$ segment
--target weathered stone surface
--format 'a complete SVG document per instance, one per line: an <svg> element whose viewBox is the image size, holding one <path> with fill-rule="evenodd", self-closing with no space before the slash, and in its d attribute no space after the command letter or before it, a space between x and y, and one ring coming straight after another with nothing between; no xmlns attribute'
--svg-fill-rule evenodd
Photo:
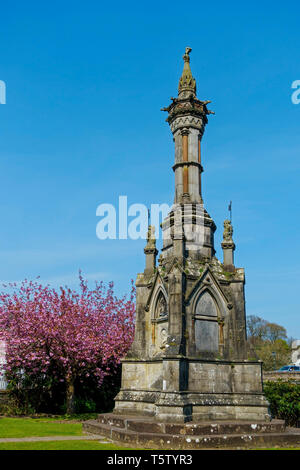
<svg viewBox="0 0 300 470"><path fill-rule="evenodd" d="M263 380L264 382L271 381L275 382L279 381L295 383L296 384L300 384L300 372L293 372L283 373L272 371L264 371L263 374Z"/></svg>
<svg viewBox="0 0 300 470"><path fill-rule="evenodd" d="M144 252L146 258L144 272L138 274L136 282L136 324L134 341L131 349L122 364L122 383L120 392L115 399L114 414L119 415L127 414L153 417L155 422L194 422L212 420L269 420L268 403L263 394L261 363L247 360L244 286L245 282L244 269L234 267L233 252L235 248L232 225L229 220L225 220L222 246L224 254L223 264L216 258L214 244L215 223L204 207L201 188L202 166L201 142L210 112L207 108L208 101L200 101L196 96L196 84L190 70L190 47L184 56L184 68L179 87L179 94L165 110L168 114L167 120L173 134L175 145L175 190L174 205L162 224L164 238L158 266L156 262L157 251L153 227L149 227L147 242Z"/></svg>
<svg viewBox="0 0 300 470"><path fill-rule="evenodd" d="M217 353L219 350L219 327L217 322L209 321L205 320L195 319L195 346L196 352L208 352Z"/></svg>
<svg viewBox="0 0 300 470"><path fill-rule="evenodd" d="M208 422L180 424L176 423L158 423L149 418L133 418L129 416L118 418L113 414L99 415L98 420L93 420L83 423L83 431L101 435L116 441L135 446L137 445L146 448L183 449L228 448L254 448L276 446L295 446L300 444L300 429L286 428L283 420L273 420L272 422L256 421L241 422L237 421L229 422Z"/></svg>

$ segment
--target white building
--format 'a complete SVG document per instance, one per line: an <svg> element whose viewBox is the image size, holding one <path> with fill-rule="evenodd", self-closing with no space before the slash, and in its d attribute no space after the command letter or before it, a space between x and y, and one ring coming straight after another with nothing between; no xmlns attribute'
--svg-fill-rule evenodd
<svg viewBox="0 0 300 470"><path fill-rule="evenodd" d="M1 340L0 341L0 390L5 390L7 385L7 383L3 375L3 366L6 362L5 355L5 341Z"/></svg>
<svg viewBox="0 0 300 470"><path fill-rule="evenodd" d="M292 363L296 365L300 365L300 340L294 340L292 344L292 355L291 360L292 358Z"/></svg>

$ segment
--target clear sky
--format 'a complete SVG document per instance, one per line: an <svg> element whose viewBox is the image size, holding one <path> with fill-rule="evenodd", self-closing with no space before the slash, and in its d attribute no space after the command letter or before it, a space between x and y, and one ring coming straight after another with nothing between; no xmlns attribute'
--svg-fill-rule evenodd
<svg viewBox="0 0 300 470"><path fill-rule="evenodd" d="M300 78L299 19L300 5L296 3L267 1L236 2L228 1L161 1L141 2L57 1L45 2L29 1L2 2L0 40L0 79L6 83L6 104L0 104L0 190L1 194L0 257L0 280L17 281L38 276L56 287L63 283L74 287L80 267L88 279L114 280L118 294L128 292L130 280L144 269L143 240L99 240L96 236L96 207L102 203L117 204L119 195L127 195L129 204L172 203L174 186L172 136L161 109L176 95L183 64L182 57L186 46L192 47L191 64L199 98L212 100L210 107L216 114L210 117L203 140L203 191L205 205L218 227L215 237L217 256L222 259L220 244L229 201L233 201L234 238L236 245L236 266L246 268L246 312L283 325L291 337L300 338L300 302L299 289L300 267L299 175L300 171L300 106L292 103L292 83Z"/></svg>

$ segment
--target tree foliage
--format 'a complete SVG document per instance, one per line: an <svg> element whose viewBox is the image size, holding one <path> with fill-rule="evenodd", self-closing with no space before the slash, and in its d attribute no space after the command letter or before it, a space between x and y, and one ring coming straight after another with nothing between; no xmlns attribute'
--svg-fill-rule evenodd
<svg viewBox="0 0 300 470"><path fill-rule="evenodd" d="M93 381L94 387L100 388L106 376L115 371L132 343L134 330L134 317L135 309L133 301L134 291L133 287L130 299L115 297L113 283L106 288L102 282L96 284L93 289L89 289L87 283L80 274L80 288L78 292L67 288L60 288L60 292L35 282L25 280L18 288L16 284L9 284L8 291L0 293L0 326L1 338L6 341L6 360L5 372L11 388L15 390L30 390L30 394L37 393L36 402L42 399L47 391L49 401L56 391L64 389L68 412L73 412L75 404L75 388L89 380Z"/></svg>
<svg viewBox="0 0 300 470"><path fill-rule="evenodd" d="M247 336L254 342L265 341L269 341L272 343L277 340L282 339L284 340L287 339L287 334L286 330L283 326L273 323L267 321L257 316L252 315L247 318Z"/></svg>
<svg viewBox="0 0 300 470"><path fill-rule="evenodd" d="M270 370L277 369L290 362L291 352L290 344L287 341L287 333L284 327L275 323L269 322L257 316L251 316L247 317L247 329L248 345L252 355L254 355L259 359L263 361L263 366L265 370Z"/></svg>

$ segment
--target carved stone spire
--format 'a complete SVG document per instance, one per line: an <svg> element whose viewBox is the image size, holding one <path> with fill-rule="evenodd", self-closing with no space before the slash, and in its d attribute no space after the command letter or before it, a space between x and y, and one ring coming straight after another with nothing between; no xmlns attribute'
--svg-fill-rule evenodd
<svg viewBox="0 0 300 470"><path fill-rule="evenodd" d="M144 252L146 256L146 261L145 274L151 275L154 271L156 264L156 257L158 253L158 251L156 248L155 227L149 225L148 229L147 238L147 243L145 249L144 247Z"/></svg>
<svg viewBox="0 0 300 470"><path fill-rule="evenodd" d="M183 216L180 224L186 224L186 228L194 237L194 241L187 236L184 241L175 236L170 243L170 234L174 228L175 214L171 213L163 222L162 227L164 234L164 254L173 251L179 259L189 252L197 258L212 258L215 253L213 235L216 227L203 205L201 175L203 171L201 151L201 140L208 120L207 116L212 113L207 107L208 101L202 101L196 98L196 82L192 75L190 67L190 47L186 47L184 57L184 67L179 83L177 98L171 98L172 102L168 107L161 109L168 113L167 121L170 126L175 145L175 160L173 168L175 175L175 194L174 203L184 207Z"/></svg>
<svg viewBox="0 0 300 470"><path fill-rule="evenodd" d="M190 67L190 57L189 55L192 50L190 47L186 47L184 57L183 55L184 62L184 66L183 71L181 77L179 81L178 94L179 97L187 97L191 95L196 96L196 82L192 75L192 73Z"/></svg>

